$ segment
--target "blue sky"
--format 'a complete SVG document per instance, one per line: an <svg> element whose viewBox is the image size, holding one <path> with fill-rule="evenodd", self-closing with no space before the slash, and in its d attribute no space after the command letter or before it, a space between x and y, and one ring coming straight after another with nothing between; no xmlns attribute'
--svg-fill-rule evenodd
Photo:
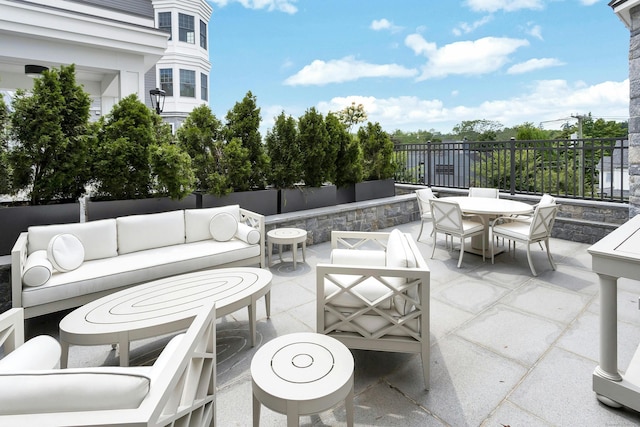
<svg viewBox="0 0 640 427"><path fill-rule="evenodd" d="M574 114L590 114L610 120L628 120L628 67L629 31L607 5L606 0L209 0L214 9L210 24L211 91L210 106L220 120L249 90L255 95L263 117L261 128L263 135L282 111L296 118L313 106L323 113L337 111L354 102L363 104L371 122L379 122L386 131L434 130L446 133L463 120L488 119L510 126L529 122L556 130Z"/></svg>

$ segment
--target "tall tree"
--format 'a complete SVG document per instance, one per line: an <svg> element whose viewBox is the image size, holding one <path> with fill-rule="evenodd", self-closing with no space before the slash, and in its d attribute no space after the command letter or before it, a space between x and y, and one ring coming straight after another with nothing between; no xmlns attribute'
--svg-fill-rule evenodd
<svg viewBox="0 0 640 427"><path fill-rule="evenodd" d="M316 187L322 186L329 177L327 167L327 153L331 152L329 137L325 124L323 115L316 110L315 107L311 107L299 118L298 123L300 148L304 161L302 175L304 181L307 186Z"/></svg>
<svg viewBox="0 0 640 427"><path fill-rule="evenodd" d="M296 120L290 116L286 116L284 112L276 117L273 128L267 131L265 140L271 167L268 176L268 182L278 188L290 188L301 180L302 166L304 162L300 151L298 131Z"/></svg>
<svg viewBox="0 0 640 427"><path fill-rule="evenodd" d="M362 152L357 141L347 130L344 125L335 114L329 113L325 119L329 140L335 154L331 153L334 160L326 159L333 164L332 173L334 177L331 181L338 187L342 187L349 184L354 184L362 180Z"/></svg>
<svg viewBox="0 0 640 427"><path fill-rule="evenodd" d="M89 178L87 132L90 102L89 95L75 82L75 66L71 65L45 71L39 79L34 80L34 86L31 93L18 89L13 102L14 111L11 117L12 138L17 142L8 156L13 171L12 186L15 192L22 190L28 190L32 204L43 204L53 200L68 199L75 199L84 194L86 182Z"/></svg>
<svg viewBox="0 0 640 427"><path fill-rule="evenodd" d="M358 138L362 149L364 161L364 179L369 180L386 179L394 176L395 168L393 161L394 146L389 135L384 131L379 123L375 123L368 122L366 126L361 127L358 132Z"/></svg>
<svg viewBox="0 0 640 427"><path fill-rule="evenodd" d="M259 131L260 121L260 109L257 107L256 98L249 90L242 101L236 103L232 109L227 112L226 120L225 138L228 144L232 139L237 138L241 141L241 145L248 150L248 155L252 170L249 179L249 188L264 188L265 184L265 174L268 163L268 157L266 156Z"/></svg>
<svg viewBox="0 0 640 427"><path fill-rule="evenodd" d="M156 135L151 110L138 99L136 95L132 94L124 98L116 104L108 115L101 118L101 130L98 136L97 145L92 153L97 195L120 199L132 199L149 197L152 189L150 154L150 147L156 144Z"/></svg>
<svg viewBox="0 0 640 427"><path fill-rule="evenodd" d="M356 124L363 123L367 120L368 117L363 104L356 105L355 102L353 102L348 106L336 113L337 118L344 124L348 132L351 132L352 129Z"/></svg>
<svg viewBox="0 0 640 427"><path fill-rule="evenodd" d="M503 129L503 125L500 122L483 119L471 120L463 121L452 128L452 131L461 139L466 139L470 141L484 141L495 140L495 136L499 131Z"/></svg>
<svg viewBox="0 0 640 427"><path fill-rule="evenodd" d="M177 132L178 145L190 156L196 180L196 188L201 191L219 195L224 194L223 188L227 188L226 184L220 185L225 179L222 164L223 147L224 147L222 123L216 117L207 105L201 105L193 109Z"/></svg>

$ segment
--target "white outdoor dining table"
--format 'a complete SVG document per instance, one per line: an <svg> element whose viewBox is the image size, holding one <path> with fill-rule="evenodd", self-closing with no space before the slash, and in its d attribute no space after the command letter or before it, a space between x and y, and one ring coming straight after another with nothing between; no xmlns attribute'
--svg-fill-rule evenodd
<svg viewBox="0 0 640 427"><path fill-rule="evenodd" d="M485 226L485 243L486 241L485 255L489 256L490 253L489 244L494 243L489 241L489 225L491 220L500 216L504 216L530 214L533 212L533 206L523 202L505 199L461 196L454 197L446 197L445 200L454 201L458 203L463 214L468 215L477 215ZM472 242L471 247L466 247L465 251L482 255L482 237L472 237ZM501 252L505 249L494 248L496 254Z"/></svg>

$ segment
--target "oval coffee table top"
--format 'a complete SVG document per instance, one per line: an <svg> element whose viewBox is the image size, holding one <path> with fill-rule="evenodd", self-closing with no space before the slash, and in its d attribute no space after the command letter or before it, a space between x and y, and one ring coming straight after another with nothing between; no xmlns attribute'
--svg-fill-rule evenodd
<svg viewBox="0 0 640 427"><path fill-rule="evenodd" d="M325 335L314 333L292 333L275 338L262 346L253 357L251 364L251 373L254 384L272 396L279 399L297 401L310 401L324 398L344 386L352 378L354 367L353 356L346 346L334 338Z"/></svg>
<svg viewBox="0 0 640 427"><path fill-rule="evenodd" d="M63 335L83 334L101 335L117 333L123 331L133 332L161 324L173 322L192 317L205 301L216 300L216 313L218 317L236 310L235 304L248 299L257 293L266 293L270 288L272 273L265 269L255 268L223 268L183 274L156 280L122 290L89 303L73 311L63 318L60 324L60 330Z"/></svg>

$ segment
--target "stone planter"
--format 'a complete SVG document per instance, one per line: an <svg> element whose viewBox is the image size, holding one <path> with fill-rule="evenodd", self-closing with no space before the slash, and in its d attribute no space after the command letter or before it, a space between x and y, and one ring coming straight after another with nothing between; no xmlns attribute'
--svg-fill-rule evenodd
<svg viewBox="0 0 640 427"><path fill-rule="evenodd" d="M395 180L391 177L391 179L366 181L360 182L355 184L355 195L356 201L362 201L395 196Z"/></svg>
<svg viewBox="0 0 640 427"><path fill-rule="evenodd" d="M87 221L92 221L101 219L112 218L129 215L157 213L185 209L191 209L196 208L196 196L192 194L180 200L174 200L166 197L156 198L104 201L95 201L89 200L87 203Z"/></svg>
<svg viewBox="0 0 640 427"><path fill-rule="evenodd" d="M278 190L274 189L267 189L263 190L259 190L239 192L234 192L221 197L209 194L196 194L196 204L198 208L205 208L214 207L237 204L242 208L264 215L273 215L278 213Z"/></svg>
<svg viewBox="0 0 640 427"><path fill-rule="evenodd" d="M281 189L279 200L279 213L285 213L322 207L332 206L336 204L336 185L328 185L321 187L299 187L288 189Z"/></svg>
<svg viewBox="0 0 640 427"><path fill-rule="evenodd" d="M0 207L0 224L2 224L2 231L0 234L0 256L9 255L13 246L21 232L26 231L29 226L38 225L43 225L80 222L80 206L78 202L72 203L44 205L30 206Z"/></svg>

